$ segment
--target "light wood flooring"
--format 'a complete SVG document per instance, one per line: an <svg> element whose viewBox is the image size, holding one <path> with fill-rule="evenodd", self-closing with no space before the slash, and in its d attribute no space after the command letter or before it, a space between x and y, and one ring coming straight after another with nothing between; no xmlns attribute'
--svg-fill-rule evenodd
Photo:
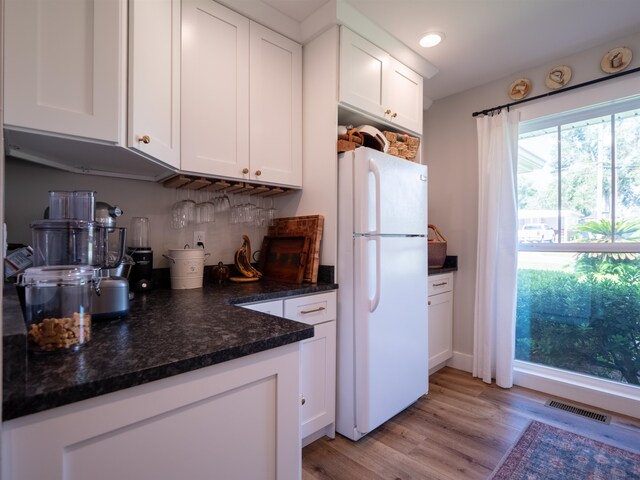
<svg viewBox="0 0 640 480"><path fill-rule="evenodd" d="M338 434L333 441L325 437L303 448L303 479L367 480L486 479L531 420L537 420L640 453L640 420L614 414L609 425L545 406L547 400L554 397L521 387L506 389L486 384L465 372L445 367L431 376L429 394L356 443ZM599 412L603 410L582 406Z"/></svg>

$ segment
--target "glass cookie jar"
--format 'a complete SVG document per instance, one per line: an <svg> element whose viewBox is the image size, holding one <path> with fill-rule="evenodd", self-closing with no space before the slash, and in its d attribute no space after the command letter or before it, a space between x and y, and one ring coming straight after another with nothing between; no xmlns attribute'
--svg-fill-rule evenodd
<svg viewBox="0 0 640 480"><path fill-rule="evenodd" d="M25 317L29 350L33 352L47 352L76 350L91 339L91 306L93 289L98 289L98 278L97 271L94 267L83 265L68 265L64 266L49 266L28 268L18 281L24 289L25 301Z"/></svg>

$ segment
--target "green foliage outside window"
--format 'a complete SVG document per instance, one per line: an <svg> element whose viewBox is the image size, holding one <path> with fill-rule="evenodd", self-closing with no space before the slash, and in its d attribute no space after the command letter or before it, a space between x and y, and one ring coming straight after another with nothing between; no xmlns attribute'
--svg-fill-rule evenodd
<svg viewBox="0 0 640 480"><path fill-rule="evenodd" d="M619 281L593 273L573 273L544 270L520 270L518 280L517 325L516 330L516 359L523 360L640 386L640 286L637 282L631 283Z"/></svg>

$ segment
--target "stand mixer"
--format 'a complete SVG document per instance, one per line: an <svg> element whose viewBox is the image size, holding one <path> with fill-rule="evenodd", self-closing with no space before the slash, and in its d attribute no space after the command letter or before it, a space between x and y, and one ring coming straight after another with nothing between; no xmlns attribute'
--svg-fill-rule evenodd
<svg viewBox="0 0 640 480"><path fill-rule="evenodd" d="M100 289L93 292L91 312L94 319L123 317L129 310L129 287L127 279L121 276L127 263L123 263L124 251L126 240L126 228L115 227L115 219L123 213L120 209L101 202L95 202L95 192L85 191L68 192L64 191L50 191L49 196L48 218L31 222L34 256L34 266L75 265L88 265L98 269L98 273Z"/></svg>
<svg viewBox="0 0 640 480"><path fill-rule="evenodd" d="M107 252L100 270L100 294L93 297L92 312L94 318L118 318L128 314L129 306L129 282L126 278L133 262L130 257L124 255L126 239L126 228L116 228L116 219L124 212L116 206L112 206L104 202L97 202L95 208L95 220L102 232L101 247L102 252ZM117 233L115 246L110 240L110 235Z"/></svg>

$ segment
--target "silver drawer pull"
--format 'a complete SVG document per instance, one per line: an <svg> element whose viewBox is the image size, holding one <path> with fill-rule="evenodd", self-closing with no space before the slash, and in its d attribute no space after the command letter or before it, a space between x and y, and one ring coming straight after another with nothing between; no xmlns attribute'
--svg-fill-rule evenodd
<svg viewBox="0 0 640 480"><path fill-rule="evenodd" d="M321 306L321 307L316 308L311 310L302 310L301 309L300 314L306 314L318 312L324 311L326 308Z"/></svg>
<svg viewBox="0 0 640 480"><path fill-rule="evenodd" d="M431 286L435 287L447 285L447 282L442 282L434 284Z"/></svg>

